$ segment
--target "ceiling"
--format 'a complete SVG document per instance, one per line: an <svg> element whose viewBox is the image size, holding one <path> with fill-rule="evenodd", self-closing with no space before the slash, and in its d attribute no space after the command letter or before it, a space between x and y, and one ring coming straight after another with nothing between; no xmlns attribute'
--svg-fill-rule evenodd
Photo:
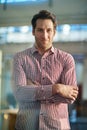
<svg viewBox="0 0 87 130"><path fill-rule="evenodd" d="M42 9L46 9L54 13L57 17L58 23L61 24L74 24L72 23L81 24L87 24L87 0L47 0L49 1L42 4L33 5L28 3L14 4L7 4L6 6L1 4L0 5L0 25L1 27L8 26L16 26L29 25L32 23L30 23L32 16L40 10Z"/></svg>

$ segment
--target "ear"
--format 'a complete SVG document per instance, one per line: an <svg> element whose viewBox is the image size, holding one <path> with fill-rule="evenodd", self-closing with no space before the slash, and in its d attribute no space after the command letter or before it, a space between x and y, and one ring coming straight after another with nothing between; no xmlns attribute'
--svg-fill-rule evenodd
<svg viewBox="0 0 87 130"><path fill-rule="evenodd" d="M35 34L35 30L33 28L32 33L34 36Z"/></svg>
<svg viewBox="0 0 87 130"><path fill-rule="evenodd" d="M54 30L54 37L56 33L56 30Z"/></svg>

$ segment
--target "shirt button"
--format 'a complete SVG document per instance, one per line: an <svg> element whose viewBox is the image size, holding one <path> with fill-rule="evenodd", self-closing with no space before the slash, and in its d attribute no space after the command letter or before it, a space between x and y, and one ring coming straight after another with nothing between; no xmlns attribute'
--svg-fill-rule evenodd
<svg viewBox="0 0 87 130"><path fill-rule="evenodd" d="M44 90L42 87L41 91L43 92Z"/></svg>
<svg viewBox="0 0 87 130"><path fill-rule="evenodd" d="M45 101L45 96L43 98Z"/></svg>
<svg viewBox="0 0 87 130"><path fill-rule="evenodd" d="M43 65L43 70L45 68Z"/></svg>
<svg viewBox="0 0 87 130"><path fill-rule="evenodd" d="M43 76L43 81L45 79Z"/></svg>

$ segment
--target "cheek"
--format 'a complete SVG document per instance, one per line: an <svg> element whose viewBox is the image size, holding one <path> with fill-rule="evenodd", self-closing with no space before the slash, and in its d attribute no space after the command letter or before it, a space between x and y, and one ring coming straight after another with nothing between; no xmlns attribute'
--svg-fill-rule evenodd
<svg viewBox="0 0 87 130"><path fill-rule="evenodd" d="M37 41L41 40L41 36L39 34L35 35L36 42Z"/></svg>
<svg viewBox="0 0 87 130"><path fill-rule="evenodd" d="M33 31L33 35L36 37L40 37L40 33Z"/></svg>
<svg viewBox="0 0 87 130"><path fill-rule="evenodd" d="M49 35L50 39L53 39L54 38L54 34L50 34L52 35Z"/></svg>

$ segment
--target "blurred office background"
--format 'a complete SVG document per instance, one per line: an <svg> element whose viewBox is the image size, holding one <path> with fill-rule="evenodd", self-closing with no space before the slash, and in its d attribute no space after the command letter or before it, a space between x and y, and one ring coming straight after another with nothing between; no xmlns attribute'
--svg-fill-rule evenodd
<svg viewBox="0 0 87 130"><path fill-rule="evenodd" d="M32 35L31 19L33 15L37 12L42 9L46 9L53 12L57 17L58 23L56 34L54 40L54 46L66 51L72 54L75 60L76 65L76 69L77 81L79 88L79 94L77 99L74 104L70 105L69 106L69 112L70 122L72 130L83 130L81 129L87 130L87 0L34 0L0 0L0 130L14 130L14 127L18 106L13 95L12 89L13 83L12 75L13 69L13 57L16 52L20 51L32 46L34 43L34 38Z"/></svg>

